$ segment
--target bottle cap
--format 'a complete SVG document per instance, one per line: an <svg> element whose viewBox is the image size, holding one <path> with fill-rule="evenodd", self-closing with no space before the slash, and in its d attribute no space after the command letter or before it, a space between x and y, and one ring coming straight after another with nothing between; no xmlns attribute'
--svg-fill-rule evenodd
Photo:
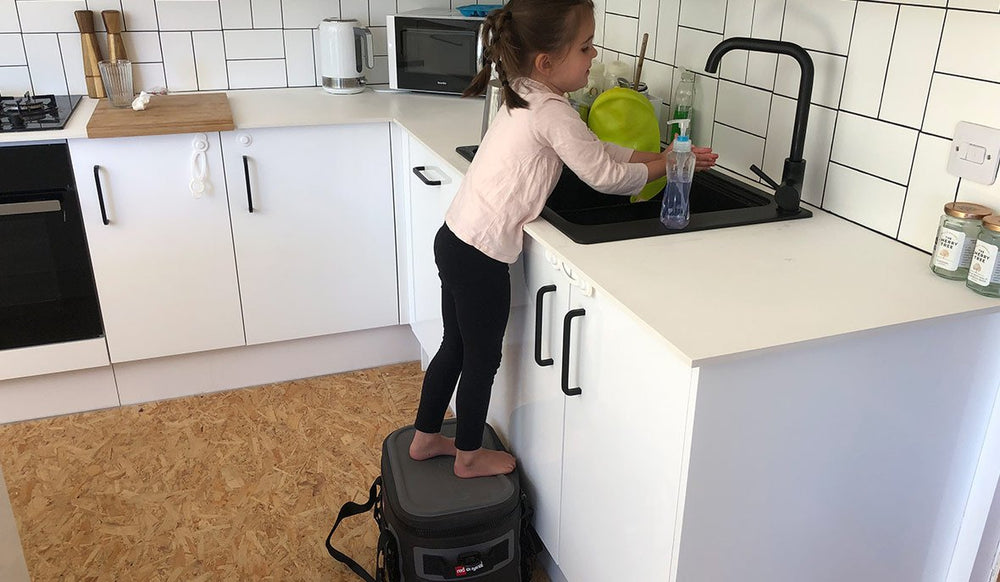
<svg viewBox="0 0 1000 582"><path fill-rule="evenodd" d="M990 215L982 219L982 227L985 229L999 233L1000 233L1000 215Z"/></svg>
<svg viewBox="0 0 1000 582"><path fill-rule="evenodd" d="M685 135L678 135L675 139L673 145L673 152L684 153L691 151L692 145L689 137Z"/></svg>
<svg viewBox="0 0 1000 582"><path fill-rule="evenodd" d="M981 219L993 213L992 209L983 205L973 203L961 202L953 202L945 204L944 209L945 214L953 217L967 219Z"/></svg>

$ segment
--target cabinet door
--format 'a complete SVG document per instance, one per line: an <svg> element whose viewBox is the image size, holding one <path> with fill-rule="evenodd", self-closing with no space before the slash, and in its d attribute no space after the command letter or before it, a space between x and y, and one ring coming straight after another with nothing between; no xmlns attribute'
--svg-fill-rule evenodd
<svg viewBox="0 0 1000 582"><path fill-rule="evenodd" d="M69 141L111 359L118 362L238 346L244 341L225 182L218 134L183 135ZM204 169L206 190L198 196L189 187L198 167ZM203 164L194 165L195 154L205 146ZM104 203L108 224L104 224L100 202Z"/></svg>
<svg viewBox="0 0 1000 582"><path fill-rule="evenodd" d="M426 353L434 354L440 345L443 329L441 315L441 288L433 250L434 237L444 222L445 214L460 185L461 177L445 167L429 149L417 140L411 137L409 141L409 156L410 162L408 188L409 212L409 226L411 267L410 272L411 328Z"/></svg>
<svg viewBox="0 0 1000 582"><path fill-rule="evenodd" d="M516 456L522 480L535 511L533 525L552 557L558 562L564 401L565 397L560 389L561 335L563 316L568 309L569 281L549 262L545 248L526 236L521 262L525 278L514 283L512 309L505 338L504 353L494 386L490 407L490 422L507 440L512 452Z"/></svg>
<svg viewBox="0 0 1000 582"><path fill-rule="evenodd" d="M574 287L570 301L571 311L581 309L586 313L572 319L568 367L570 388L580 388L580 395L566 397L563 449L562 501L559 564L566 578L575 582L617 580L668 580L682 475L685 430L691 386L692 369L671 353L669 345L618 305L597 292L589 297Z"/></svg>
<svg viewBox="0 0 1000 582"><path fill-rule="evenodd" d="M388 123L326 127L276 128L227 132L222 135L247 344L256 344L398 324L398 306L396 286L394 217Z"/></svg>

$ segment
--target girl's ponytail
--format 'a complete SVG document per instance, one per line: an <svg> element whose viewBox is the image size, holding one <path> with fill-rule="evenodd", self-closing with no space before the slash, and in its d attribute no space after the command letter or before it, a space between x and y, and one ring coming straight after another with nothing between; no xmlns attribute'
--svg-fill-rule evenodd
<svg viewBox="0 0 1000 582"><path fill-rule="evenodd" d="M461 96L465 97L481 95L485 91L495 69L502 86L503 103L510 108L527 108L528 104L510 85L510 74L517 71L520 57L512 17L512 13L508 6L490 12L484 20L482 37L483 53L482 68ZM513 66L504 66L508 62Z"/></svg>

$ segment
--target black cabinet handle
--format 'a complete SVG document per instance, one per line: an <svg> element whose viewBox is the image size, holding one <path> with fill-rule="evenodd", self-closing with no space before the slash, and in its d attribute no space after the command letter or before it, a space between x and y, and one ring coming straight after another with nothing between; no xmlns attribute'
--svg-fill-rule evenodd
<svg viewBox="0 0 1000 582"><path fill-rule="evenodd" d="M424 166L419 166L412 168L413 173L425 184L429 186L439 186L443 183L439 180L429 180L422 172L427 168Z"/></svg>
<svg viewBox="0 0 1000 582"><path fill-rule="evenodd" d="M100 178L100 165L95 165L93 169L97 193L102 219L103 225L109 225L110 223L107 215Z"/></svg>
<svg viewBox="0 0 1000 582"><path fill-rule="evenodd" d="M569 363L571 331L571 324L573 319L585 315L586 311L581 308L569 311L564 317L563 334L562 363L562 367L561 384L562 390L566 396L575 396L579 395L583 392L580 387L569 388Z"/></svg>
<svg viewBox="0 0 1000 582"><path fill-rule="evenodd" d="M248 163L249 163L248 156L244 155L242 157L243 163L246 186L248 204L249 214L254 212L251 187L249 170Z"/></svg>
<svg viewBox="0 0 1000 582"><path fill-rule="evenodd" d="M554 364L553 358L542 359L541 349L542 337L543 313L543 299L545 294L557 291L556 285L547 285L538 289L536 296L535 323L534 338L535 343L534 348L534 358L538 366L543 367L550 366Z"/></svg>

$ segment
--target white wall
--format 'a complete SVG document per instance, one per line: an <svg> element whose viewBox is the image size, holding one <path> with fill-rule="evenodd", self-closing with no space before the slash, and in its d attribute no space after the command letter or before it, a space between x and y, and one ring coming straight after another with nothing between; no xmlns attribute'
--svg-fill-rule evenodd
<svg viewBox="0 0 1000 582"><path fill-rule="evenodd" d="M756 163L778 179L789 147L799 72L790 57L732 52L724 58L720 77L702 72L708 51L724 37L747 36L792 40L810 51L817 69L806 151L807 173L804 200L910 245L930 251L942 205L957 198L991 205L1000 212L1000 186L987 187L953 177L944 170L954 126L960 119L1000 128L1000 0L899 0L894 2L831 0L597 0L600 59L635 62L642 33L650 34L643 77L653 93L669 99L676 65L698 70L695 142L712 145L721 155L720 166L750 178L749 164ZM318 85L315 26L326 16L354 17L371 26L376 38L376 70L369 76L372 83L387 83L384 14L427 6L461 6L473 0L0 0L0 93L86 93L74 10L89 9L98 13L104 9L122 9L126 22L126 46L135 66L136 86L182 91Z"/></svg>

